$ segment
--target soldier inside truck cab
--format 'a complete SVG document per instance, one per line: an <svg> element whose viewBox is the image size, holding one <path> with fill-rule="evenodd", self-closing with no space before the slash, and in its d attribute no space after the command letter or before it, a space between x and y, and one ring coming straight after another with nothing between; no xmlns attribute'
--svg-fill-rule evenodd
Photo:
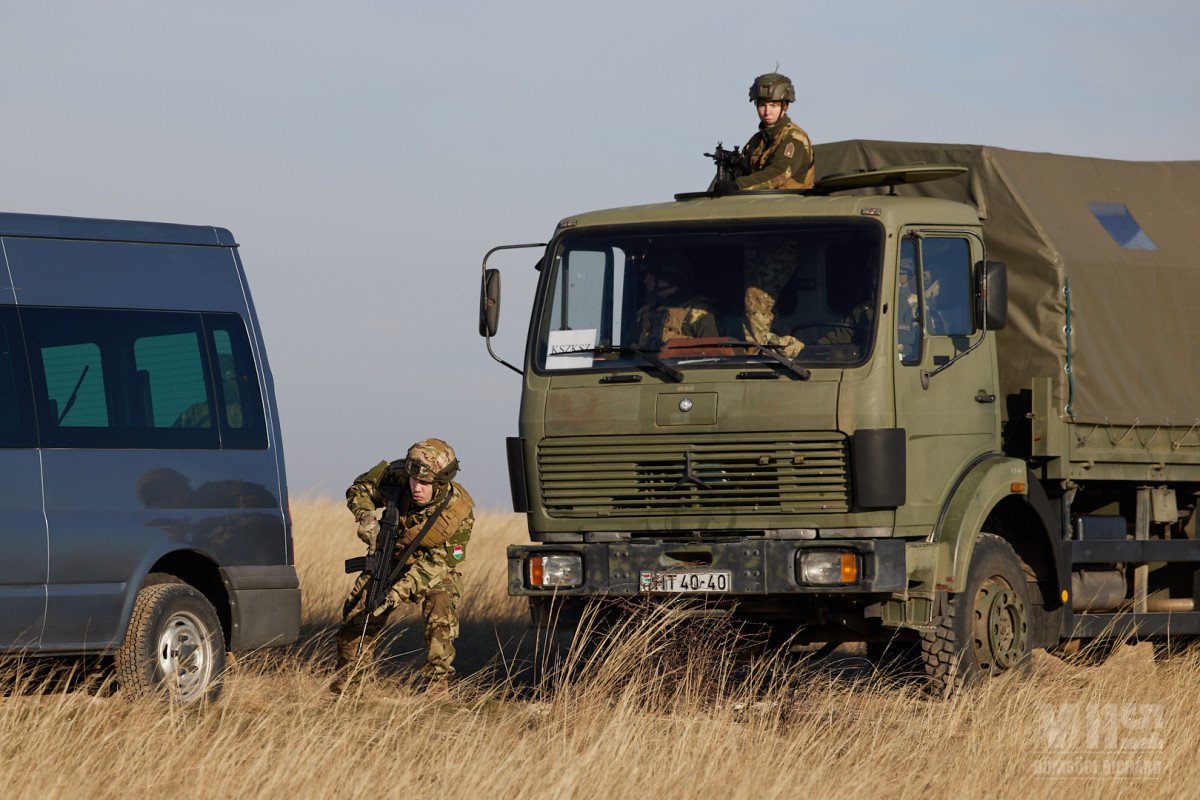
<svg viewBox="0 0 1200 800"><path fill-rule="evenodd" d="M644 303L637 313L638 346L657 350L672 339L684 337L713 337L718 335L717 323L708 298L694 292L687 284L692 279L691 266L686 256L672 251L647 256L642 265L643 285L646 292Z"/></svg>

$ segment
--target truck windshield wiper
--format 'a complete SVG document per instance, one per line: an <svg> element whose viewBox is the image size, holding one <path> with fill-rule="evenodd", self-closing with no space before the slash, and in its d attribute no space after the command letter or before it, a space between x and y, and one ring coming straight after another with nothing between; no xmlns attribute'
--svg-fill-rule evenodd
<svg viewBox="0 0 1200 800"><path fill-rule="evenodd" d="M699 349L719 347L732 347L737 346L751 348L757 348L761 354L775 361L801 380L808 380L811 376L811 371L798 365L791 359L776 350L777 345L766 345L748 340L735 340L731 339L718 342L698 342L694 344L673 344L670 349L674 350L695 348Z"/></svg>
<svg viewBox="0 0 1200 800"><path fill-rule="evenodd" d="M594 355L609 353L615 353L636 357L662 371L672 382L683 382L684 376L681 371L667 364L657 356L657 351L639 347L629 346L606 345L594 348L589 351Z"/></svg>

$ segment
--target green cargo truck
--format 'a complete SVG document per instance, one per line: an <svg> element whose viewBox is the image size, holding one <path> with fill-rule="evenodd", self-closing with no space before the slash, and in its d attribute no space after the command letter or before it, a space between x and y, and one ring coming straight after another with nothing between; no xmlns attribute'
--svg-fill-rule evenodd
<svg viewBox="0 0 1200 800"><path fill-rule="evenodd" d="M508 448L514 507L527 515L531 543L509 548L509 593L529 598L535 623L569 625L590 598L693 596L699 604L815 642L865 641L873 658L893 653L919 664L938 689L1016 668L1038 647L1069 651L1081 643L1150 637L1163 652L1200 634L1200 547L1193 520L1200 481L1200 367L1191 301L1200 271L1200 162L1134 163L967 146L851 141L817 147L818 182L813 190L678 195L674 202L591 212L562 219L543 252L523 367L519 427ZM718 335L647 337L660 304L653 266L666 260L686 266L681 293L714 317ZM484 259L480 331L491 342L499 315L499 275ZM771 336L753 338L745 313L749 296L766 297ZM789 336L804 344L793 358L784 353Z"/></svg>

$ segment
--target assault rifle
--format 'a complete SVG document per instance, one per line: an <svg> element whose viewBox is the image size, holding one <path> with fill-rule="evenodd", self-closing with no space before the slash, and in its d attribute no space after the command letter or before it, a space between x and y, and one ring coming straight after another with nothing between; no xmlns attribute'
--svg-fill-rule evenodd
<svg viewBox="0 0 1200 800"><path fill-rule="evenodd" d="M704 154L705 156L713 159L716 165L717 171L715 181L730 181L751 173L748 157L736 146L731 150L724 149L722 143L718 142L714 152Z"/></svg>
<svg viewBox="0 0 1200 800"><path fill-rule="evenodd" d="M366 591L364 621L356 656L361 656L368 624L372 613L383 601L395 579L391 577L394 567L396 545L399 534L399 525L400 517L394 495L386 498L387 503L381 520L374 548L367 555L345 560L345 571L348 575L357 571L370 576Z"/></svg>

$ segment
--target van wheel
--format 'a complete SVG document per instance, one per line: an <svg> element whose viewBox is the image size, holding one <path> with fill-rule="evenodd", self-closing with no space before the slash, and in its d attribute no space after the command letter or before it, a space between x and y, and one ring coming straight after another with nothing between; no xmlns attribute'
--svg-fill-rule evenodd
<svg viewBox="0 0 1200 800"><path fill-rule="evenodd" d="M949 696L967 685L1015 670L1028 668L1031 662L1030 601L1025 572L1019 559L1009 544L995 534L981 533L977 541L965 585L960 592L948 598L945 612L934 620L935 629L922 635L921 655L930 690L936 695Z"/></svg>
<svg viewBox="0 0 1200 800"><path fill-rule="evenodd" d="M225 666L225 652L222 628L214 608L200 592L185 583L171 582L144 586L137 595L131 620L124 642L116 656L116 674L119 685L128 696L140 697L164 692L172 702L186 703L216 699L221 690L220 679Z"/></svg>

